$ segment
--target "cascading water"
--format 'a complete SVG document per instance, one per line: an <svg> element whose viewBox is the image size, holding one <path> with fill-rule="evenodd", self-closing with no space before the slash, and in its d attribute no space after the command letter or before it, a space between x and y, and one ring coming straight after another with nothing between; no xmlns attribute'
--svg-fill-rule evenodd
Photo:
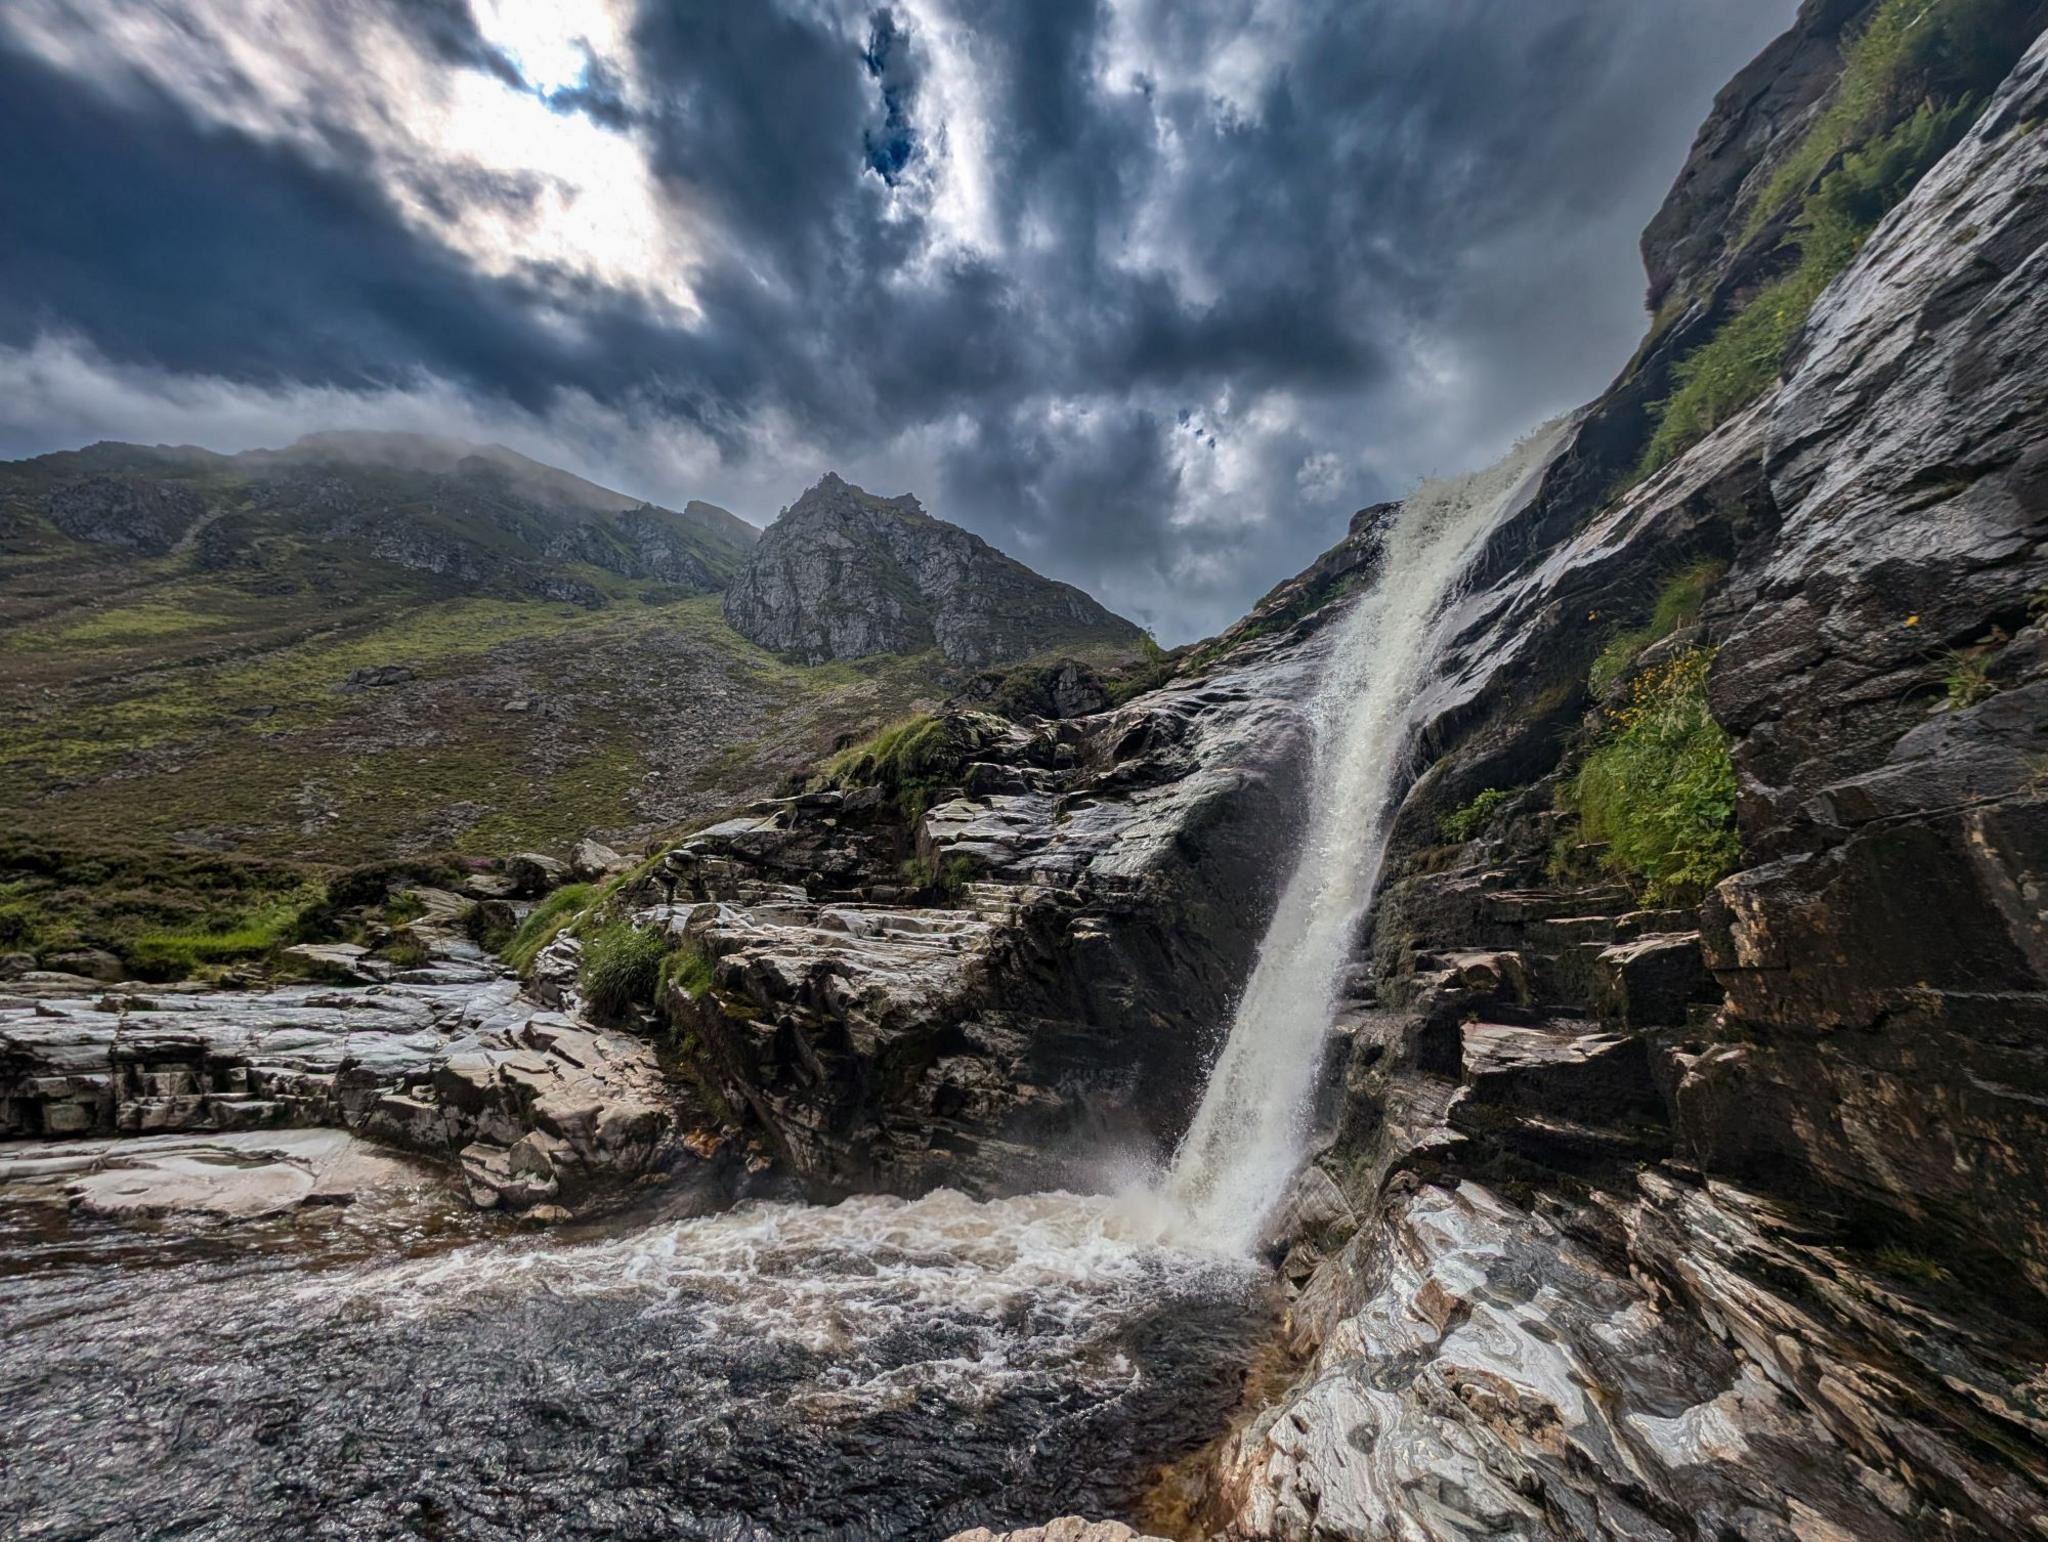
<svg viewBox="0 0 2048 1542"><path fill-rule="evenodd" d="M1550 463L1569 424L1562 419L1527 436L1498 466L1467 476L1427 483L1406 501L1387 537L1376 583L1344 619L1309 709L1313 739L1307 826L1296 866L1282 893L1201 1104L1164 1183L1164 1197L1177 1215L1174 1230L1227 1250L1248 1249L1303 1158L1308 1108L1324 1041L1334 1022L1339 981L1378 878L1387 829L1411 746L1413 705L1440 644L1441 621L1479 544Z"/></svg>
<svg viewBox="0 0 2048 1542"><path fill-rule="evenodd" d="M832 1207L757 1204L695 1220L632 1224L606 1235L516 1234L438 1212L431 1187L341 1209L313 1207L220 1230L107 1223L0 1191L0 1534L636 1537L755 1542L810 1537L846 1542L1034 1522L1066 1509L1130 1514L1159 1465L1194 1449L1221 1425L1274 1304L1263 1272L1245 1255L1301 1156L1303 1118L1339 978L1377 873L1385 824L1445 608L1477 543L1537 473L1562 435L1550 429L1493 471L1418 492L1389 533L1380 582L1341 622L1313 704L1315 743L1306 839L1202 1105L1167 1183L1112 1197L1048 1194L980 1203L942 1191L914 1201L857 1198Z"/></svg>

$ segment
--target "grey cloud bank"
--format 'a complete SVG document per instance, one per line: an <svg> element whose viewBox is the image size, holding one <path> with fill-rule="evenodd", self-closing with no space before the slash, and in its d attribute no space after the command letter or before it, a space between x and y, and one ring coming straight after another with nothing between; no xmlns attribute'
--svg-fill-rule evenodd
<svg viewBox="0 0 2048 1542"><path fill-rule="evenodd" d="M498 1L392 4L20 0L0 20L0 454L25 455L106 436L241 448L328 426L424 427L492 439L670 504L703 496L765 521L827 467L884 493L914 489L931 509L1178 641L1216 628L1334 539L1352 508L1494 455L1521 430L1597 391L1643 327L1635 235L1668 185L1715 88L1791 18L1792 0L1418 0L1186 3L608 4L561 9Z"/></svg>

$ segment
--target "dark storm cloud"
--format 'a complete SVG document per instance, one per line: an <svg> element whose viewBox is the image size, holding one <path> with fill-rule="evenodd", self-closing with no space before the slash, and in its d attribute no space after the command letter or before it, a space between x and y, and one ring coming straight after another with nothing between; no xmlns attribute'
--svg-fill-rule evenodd
<svg viewBox="0 0 2048 1542"><path fill-rule="evenodd" d="M1791 15L1792 0L1381 0L963 3L848 7L647 2L620 58L589 53L582 81L545 99L640 143L677 222L704 254L689 279L700 313L685 319L563 265L489 276L400 216L393 181L450 221L475 208L517 216L547 185L422 158L400 168L198 123L189 103L146 92L103 93L0 46L0 337L18 344L47 331L80 336L109 357L233 380L365 387L428 375L540 415L565 393L696 429L720 449L722 481L791 497L827 463L886 484L1180 636L1216 626L1335 537L1349 511L1418 472L1451 469L1598 389L1641 328L1634 242L1717 86ZM534 89L457 3L401 10L442 65Z"/></svg>
<svg viewBox="0 0 2048 1542"><path fill-rule="evenodd" d="M626 101L623 77L608 62L589 53L586 48L583 76L580 84L550 92L546 98L547 104L557 112L579 112L613 131L622 131L631 125L635 116Z"/></svg>
<svg viewBox="0 0 2048 1542"><path fill-rule="evenodd" d="M109 358L244 381L376 386L425 370L524 405L542 405L565 383L622 394L665 356L660 336L615 296L594 295L585 320L595 341L574 344L536 318L534 286L484 279L440 245L410 232L395 218L381 190L340 170L315 166L285 147L198 126L172 104L156 99L118 102L90 92L30 59L0 50L0 279L0 340L20 344L52 326L87 337ZM465 202L516 199L516 190L442 180L440 193Z"/></svg>

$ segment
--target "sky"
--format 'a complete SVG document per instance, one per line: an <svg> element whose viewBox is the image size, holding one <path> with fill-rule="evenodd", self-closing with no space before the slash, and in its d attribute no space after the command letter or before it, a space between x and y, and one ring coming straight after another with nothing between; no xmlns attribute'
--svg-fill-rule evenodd
<svg viewBox="0 0 2048 1542"><path fill-rule="evenodd" d="M1644 330L1638 241L1720 86L1791 20L1796 0L428 0L7 0L0 7L0 458L116 439L242 450L336 427L415 429L497 442L671 507L700 496L764 525L827 469L955 521L1177 642L1214 632L1337 539L1352 510L1493 459L1528 428L1599 393Z"/></svg>

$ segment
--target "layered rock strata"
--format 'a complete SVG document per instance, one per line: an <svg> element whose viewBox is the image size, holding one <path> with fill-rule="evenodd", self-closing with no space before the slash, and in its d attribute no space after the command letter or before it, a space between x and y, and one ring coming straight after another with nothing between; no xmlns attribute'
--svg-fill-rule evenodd
<svg viewBox="0 0 2048 1542"><path fill-rule="evenodd" d="M2048 1503L2043 1213L2048 1024L2048 806L2038 769L2048 702L2041 594L2048 593L2048 360L2043 322L2048 45L2035 46L1965 138L1885 221L1816 308L1781 385L1655 477L1614 502L1587 499L1585 469L1615 417L1595 411L1538 502L1496 534L1423 707L1426 766L1396 818L1388 879L1367 937L1323 1153L1273 1240L1295 1289L1289 1332L1302 1372L1217 1454L1210 1525L1229 1538L1528 1537L2014 1537L2040 1534ZM1689 649L1709 650L1708 695L1737 773L1739 864L1700 904L1649 908L1597 872L1563 795L1604 713L1587 716L1586 671L1613 625L1640 617L1669 575L1704 557L1728 565L1696 625L1641 656L1638 673ZM1447 840L1442 821L1488 787L1511 794L1469 843ZM1774 133L1723 124L1731 142L1762 147Z"/></svg>
<svg viewBox="0 0 2048 1542"><path fill-rule="evenodd" d="M689 1123L646 1040L600 1030L522 998L517 980L473 965L443 964L402 982L347 987L307 986L260 993L162 991L128 985L81 997L74 981L19 982L0 997L0 1140L245 1133L323 1125L439 1158L459 1168L473 1203L522 1212L545 1206L572 1209L606 1201L641 1174L692 1161L679 1145Z"/></svg>
<svg viewBox="0 0 2048 1542"><path fill-rule="evenodd" d="M708 961L708 984L667 1002L691 1071L815 1193L877 1188L914 1193L943 1183L982 1193L1104 1181L1105 1163L1151 1160L1184 1124L1256 938L1244 920L1269 906L1299 792L1305 741L1300 705L1318 645L1249 648L1226 669L1086 719L1016 726L985 718L914 817L882 787L824 790L766 803L690 837L639 890L643 924L660 925Z"/></svg>

